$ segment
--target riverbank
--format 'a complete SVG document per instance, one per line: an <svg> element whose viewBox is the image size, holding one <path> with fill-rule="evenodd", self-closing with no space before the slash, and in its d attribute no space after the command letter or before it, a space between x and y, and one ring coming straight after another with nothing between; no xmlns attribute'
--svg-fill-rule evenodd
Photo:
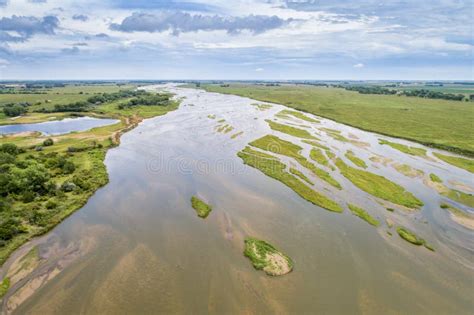
<svg viewBox="0 0 474 315"><path fill-rule="evenodd" d="M237 95L262 101L280 104L336 121L363 130L416 142L427 146L474 157L474 136L470 130L472 126L471 120L474 115L474 108L471 103L397 96L393 95L368 95L336 88L289 85L275 86L269 86L245 84L227 84L223 86L215 84L203 84L199 86L206 91Z"/></svg>
<svg viewBox="0 0 474 315"><path fill-rule="evenodd" d="M43 234L49 231L66 218L84 205L97 190L108 182L108 174L103 161L108 150L119 145L121 135L134 128L144 119L162 115L178 108L179 102L172 100L167 106L137 106L123 110L119 110L114 102L98 106L91 112L72 113L74 115L89 116L99 118L114 118L120 120L116 124L95 128L82 132L76 132L54 136L45 136L38 133L27 133L6 135L0 136L0 145L14 145L18 150L12 161L10 156L5 160L0 161L2 168L10 170L1 180L10 188L17 172L30 172L37 175L41 184L41 189L28 193L20 187L13 187L8 191L4 189L0 198L2 210L2 229L0 253L0 265L4 263L12 252L32 238ZM48 120L53 116L38 113L31 113L27 118L18 120L36 122ZM54 113L55 118L70 116L71 113ZM45 139L52 139L52 145L45 145ZM68 163L69 169L64 169L64 163ZM2 152L2 157L6 156L7 152ZM23 169L25 162L27 166Z"/></svg>

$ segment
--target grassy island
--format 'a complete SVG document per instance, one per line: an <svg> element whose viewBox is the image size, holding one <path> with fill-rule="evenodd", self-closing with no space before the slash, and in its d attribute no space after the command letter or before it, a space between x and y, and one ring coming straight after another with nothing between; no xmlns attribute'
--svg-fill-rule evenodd
<svg viewBox="0 0 474 315"><path fill-rule="evenodd" d="M348 206L350 210L353 214L357 216L371 225L375 226L376 227L380 225L380 222L369 214L366 210L363 209L352 204L349 204Z"/></svg>
<svg viewBox="0 0 474 315"><path fill-rule="evenodd" d="M212 206L209 205L202 200L196 196L192 196L191 200L191 204L194 210L195 208L197 215L201 218L205 218L209 215L212 210Z"/></svg>
<svg viewBox="0 0 474 315"><path fill-rule="evenodd" d="M428 244L425 240L419 237L413 232L403 227L397 227L397 232L401 238L410 243L414 245L419 246L423 245L424 246L428 249L434 252L434 248Z"/></svg>
<svg viewBox="0 0 474 315"><path fill-rule="evenodd" d="M296 177L288 172L286 170L287 166L274 157L270 155L253 150L248 147L237 154L242 159L244 163L259 170L266 175L281 182L290 188L304 199L318 206L334 212L342 212L343 210L341 206L321 193L315 191L309 187Z"/></svg>
<svg viewBox="0 0 474 315"><path fill-rule="evenodd" d="M389 180L382 176L366 171L354 168L347 165L339 158L336 161L336 165L340 170L343 176L344 176L360 189L376 197L413 209L423 206L423 203L412 194L404 189L403 187Z"/></svg>
<svg viewBox="0 0 474 315"><path fill-rule="evenodd" d="M278 276L286 274L292 271L294 264L290 257L279 251L275 247L264 241L250 237L245 238L245 244L244 255L250 259L255 269L262 270L267 274L273 276Z"/></svg>

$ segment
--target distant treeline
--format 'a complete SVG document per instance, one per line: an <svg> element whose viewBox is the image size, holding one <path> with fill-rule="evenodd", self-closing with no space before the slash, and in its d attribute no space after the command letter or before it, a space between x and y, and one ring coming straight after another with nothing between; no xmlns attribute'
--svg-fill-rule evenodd
<svg viewBox="0 0 474 315"><path fill-rule="evenodd" d="M102 104L132 98L128 102L119 104L118 109L124 109L129 107L141 105L148 106L156 105L160 106L164 106L168 104L170 97L168 94L154 94L141 90L126 90L113 93L103 93L89 97L86 101L82 101L61 105L63 104L57 104L52 109L42 108L35 112L49 113L56 112L83 112L90 111L94 106Z"/></svg>
<svg viewBox="0 0 474 315"><path fill-rule="evenodd" d="M44 113L67 112L86 112L101 104L108 103L116 101L129 99L129 101L118 105L119 110L135 106L165 106L169 104L171 95L167 94L155 94L140 90L126 90L113 93L101 93L90 97L85 101L79 101L66 104L57 104L50 108L44 108L36 109L35 112ZM20 103L9 103L2 106L3 111L6 116L15 117L26 113L31 104L27 102L22 102Z"/></svg>
<svg viewBox="0 0 474 315"><path fill-rule="evenodd" d="M440 99L458 101L462 101L466 98L465 95L461 94L446 93L442 92L423 89L409 90L401 90L391 89L383 87L377 86L354 86L338 85L334 87L343 88L350 91L356 91L362 94L372 94L395 95L400 95L412 97L417 97L435 99ZM469 98L471 101L473 98L473 94Z"/></svg>

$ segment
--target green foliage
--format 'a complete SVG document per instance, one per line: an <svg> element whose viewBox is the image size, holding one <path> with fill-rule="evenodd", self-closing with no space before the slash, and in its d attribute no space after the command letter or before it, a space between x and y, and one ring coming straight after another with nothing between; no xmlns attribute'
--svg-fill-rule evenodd
<svg viewBox="0 0 474 315"><path fill-rule="evenodd" d="M412 244L419 246L423 245L428 249L432 251L435 251L433 247L430 245L423 239L419 237L413 232L403 227L397 227L397 232L401 238Z"/></svg>
<svg viewBox="0 0 474 315"><path fill-rule="evenodd" d="M0 300L6 294L10 286L10 278L6 277L5 277L0 284Z"/></svg>
<svg viewBox="0 0 474 315"><path fill-rule="evenodd" d="M357 157L354 153L354 152L349 150L349 151L346 152L345 157L347 158L356 165L362 168L366 169L367 167L365 161Z"/></svg>
<svg viewBox="0 0 474 315"><path fill-rule="evenodd" d="M23 105L17 104L7 104L3 106L3 111L6 116L13 117L19 116L27 112L27 107Z"/></svg>
<svg viewBox="0 0 474 315"><path fill-rule="evenodd" d="M472 159L465 158L447 155L436 152L433 152L434 155L445 162L455 166L466 170L472 173L474 173L474 160Z"/></svg>
<svg viewBox="0 0 474 315"><path fill-rule="evenodd" d="M266 120L272 130L274 130L291 135L297 137L307 139L317 139L313 136L306 130L301 129L286 125L277 123L273 121L269 120Z"/></svg>
<svg viewBox="0 0 474 315"><path fill-rule="evenodd" d="M336 165L340 170L343 176L344 176L360 189L376 197L410 208L419 208L424 204L412 194L404 189L403 187L387 179L382 176L348 166L339 158L336 161Z"/></svg>
<svg viewBox="0 0 474 315"><path fill-rule="evenodd" d="M257 154L253 154L248 151L241 151L237 154L244 162L244 163L257 169L266 175L281 182L290 188L302 198L318 206L334 212L342 212L343 210L337 203L325 196L315 191L286 171L286 165L278 160L271 158L263 157Z"/></svg>
<svg viewBox="0 0 474 315"><path fill-rule="evenodd" d="M379 144L386 145L388 145L393 148L404 153L415 156L426 156L426 150L422 148L410 147L402 144L391 142L381 139L379 139Z"/></svg>
<svg viewBox="0 0 474 315"><path fill-rule="evenodd" d="M371 216L367 211L352 204L348 204L348 206L351 212L355 215L359 217L368 223L376 227L380 225L380 222L376 219Z"/></svg>
<svg viewBox="0 0 474 315"><path fill-rule="evenodd" d="M212 206L209 205L200 199L196 196L192 196L191 200L191 204L194 210L195 208L197 215L201 218L205 218L209 215L212 210Z"/></svg>
<svg viewBox="0 0 474 315"><path fill-rule="evenodd" d="M272 275L279 275L282 270L278 270L278 266L273 265L270 258L272 255L276 255L285 259L287 264L286 268L290 271L292 270L294 265L293 261L289 257L278 250L273 246L265 241L250 237L248 237L244 240L245 244L244 255L250 259L255 269L260 270L264 270L267 274Z"/></svg>
<svg viewBox="0 0 474 315"><path fill-rule="evenodd" d="M428 176L430 176L431 181L438 183L442 183L441 177L440 179L436 174L432 173Z"/></svg>
<svg viewBox="0 0 474 315"><path fill-rule="evenodd" d="M46 138L43 142L43 145L46 146L52 146L54 143L53 139L49 138L47 140Z"/></svg>

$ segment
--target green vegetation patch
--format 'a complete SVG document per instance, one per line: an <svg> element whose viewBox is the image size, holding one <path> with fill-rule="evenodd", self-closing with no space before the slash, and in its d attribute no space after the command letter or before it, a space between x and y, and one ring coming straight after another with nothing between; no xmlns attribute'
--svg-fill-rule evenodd
<svg viewBox="0 0 474 315"><path fill-rule="evenodd" d="M458 157L441 154L442 153L433 152L434 155L445 162L455 166L466 170L472 173L474 173L474 160L472 159Z"/></svg>
<svg viewBox="0 0 474 315"><path fill-rule="evenodd" d="M323 170L318 168L299 153L302 149L301 147L290 142L281 139L275 136L271 135L267 135L250 143L252 146L275 153L284 155L295 159L299 164L308 169L314 174L331 185L339 189L342 188L338 182L327 172Z"/></svg>
<svg viewBox="0 0 474 315"><path fill-rule="evenodd" d="M364 160L361 159L356 156L353 151L350 150L346 152L345 157L349 159L351 162L360 167L366 169L367 167L367 166Z"/></svg>
<svg viewBox="0 0 474 315"><path fill-rule="evenodd" d="M320 121L309 117L300 112L298 112L290 110L282 110L282 111L277 114L277 115L281 115L284 116L289 115L305 121L313 123L320 123Z"/></svg>
<svg viewBox="0 0 474 315"><path fill-rule="evenodd" d="M362 219L371 225L375 226L376 227L380 225L380 222L369 214L366 210L363 209L352 204L348 204L348 206L351 212L355 215Z"/></svg>
<svg viewBox="0 0 474 315"><path fill-rule="evenodd" d="M0 284L0 299L7 293L10 286L10 279L7 277L5 277Z"/></svg>
<svg viewBox="0 0 474 315"><path fill-rule="evenodd" d="M217 116L213 114L209 114L207 117L210 119L215 119L216 117Z"/></svg>
<svg viewBox="0 0 474 315"><path fill-rule="evenodd" d="M433 173L432 173L429 175L431 180L434 182L438 183L442 183L443 182L442 179L435 174Z"/></svg>
<svg viewBox="0 0 474 315"><path fill-rule="evenodd" d="M341 135L341 131L328 128L321 128L321 130L324 130L327 134L327 135L336 140L343 142L350 142L350 140L345 137Z"/></svg>
<svg viewBox="0 0 474 315"><path fill-rule="evenodd" d="M471 214L463 211L451 205L445 203L441 203L440 207L449 211L453 220L454 221L463 226L472 230L474 230L474 215Z"/></svg>
<svg viewBox="0 0 474 315"><path fill-rule="evenodd" d="M318 206L334 212L342 212L343 210L341 206L324 195L315 191L286 171L286 165L277 160L260 156L260 154L253 154L246 150L238 152L238 155L243 161L247 165L251 166L259 170L266 175L281 182L290 188L302 198Z"/></svg>
<svg viewBox="0 0 474 315"><path fill-rule="evenodd" d="M379 139L379 144L386 145L388 145L393 148L404 153L415 156L422 156L420 157L426 156L426 150L422 148L410 147L402 144L391 142L381 139Z"/></svg>
<svg viewBox="0 0 474 315"><path fill-rule="evenodd" d="M447 190L440 193L443 195L454 201L458 202L472 208L474 208L474 195L462 192L462 191L447 188Z"/></svg>
<svg viewBox="0 0 474 315"><path fill-rule="evenodd" d="M376 197L410 208L419 208L424 204L412 194L404 189L403 187L389 180L382 176L374 174L370 172L354 168L347 165L339 158L336 161L336 165L340 170L343 176L344 176L360 189Z"/></svg>
<svg viewBox="0 0 474 315"><path fill-rule="evenodd" d="M280 124L270 120L266 120L272 130L278 131L293 136L300 138L307 139L316 139L315 137L310 134L307 130L305 130L290 126L282 124Z"/></svg>
<svg viewBox="0 0 474 315"><path fill-rule="evenodd" d="M297 176L298 177L306 182L311 185L313 185L313 183L308 177L298 170L294 168L291 167L290 169L290 173Z"/></svg>
<svg viewBox="0 0 474 315"><path fill-rule="evenodd" d="M236 133L232 135L231 134L231 139L234 139L238 137L244 133L245 132L241 131Z"/></svg>
<svg viewBox="0 0 474 315"><path fill-rule="evenodd" d="M290 257L279 251L273 246L265 241L250 237L248 237L244 240L245 244L244 255L250 259L255 269L262 270L267 274L273 276L278 276L286 274L292 271L294 264Z"/></svg>
<svg viewBox="0 0 474 315"><path fill-rule="evenodd" d="M329 166L329 164L328 160L321 150L317 148L312 148L310 152L310 158L315 161L324 166Z"/></svg>
<svg viewBox="0 0 474 315"><path fill-rule="evenodd" d="M194 210L195 208L197 215L201 218L205 218L209 215L212 210L212 207L200 199L196 196L192 196L191 199L191 204Z"/></svg>
<svg viewBox="0 0 474 315"><path fill-rule="evenodd" d="M419 237L413 232L404 227L397 227L397 232L401 238L408 242L417 246L421 246L421 245L425 246L428 250L434 251L434 248L428 244L425 240Z"/></svg>
<svg viewBox="0 0 474 315"><path fill-rule="evenodd" d="M323 145L316 141L312 140L302 140L303 143L309 144L315 147L316 147L326 150L331 150L328 147Z"/></svg>
<svg viewBox="0 0 474 315"><path fill-rule="evenodd" d="M273 107L273 105L267 104L256 103L252 103L251 105L256 107L257 109L261 111L265 111Z"/></svg>
<svg viewBox="0 0 474 315"><path fill-rule="evenodd" d="M397 164L399 163L393 165L393 167L400 173L408 177L413 178L420 177L424 175L424 172L420 170L413 168L410 166L406 164Z"/></svg>

